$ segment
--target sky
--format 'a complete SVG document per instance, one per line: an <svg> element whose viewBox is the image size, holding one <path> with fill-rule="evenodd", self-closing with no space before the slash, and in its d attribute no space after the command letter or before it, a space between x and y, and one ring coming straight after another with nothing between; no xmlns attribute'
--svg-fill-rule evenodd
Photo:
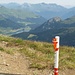
<svg viewBox="0 0 75 75"><path fill-rule="evenodd" d="M6 3L15 2L21 4L22 4L26 2L27 3L35 4L38 3L49 3L47 4L52 3L56 3L56 4L68 7L68 6L71 7L75 6L75 0L0 0L1 5L2 3Z"/></svg>

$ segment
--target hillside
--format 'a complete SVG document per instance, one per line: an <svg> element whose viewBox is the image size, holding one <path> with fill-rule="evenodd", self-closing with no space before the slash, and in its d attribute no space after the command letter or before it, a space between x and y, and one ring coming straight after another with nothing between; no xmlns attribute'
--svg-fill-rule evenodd
<svg viewBox="0 0 75 75"><path fill-rule="evenodd" d="M23 33L25 32L18 34L12 36L17 37L19 37L23 39L34 40L38 41L42 41L51 42L51 40L54 36L59 35L60 36L62 40L61 41L61 45L75 46L75 42L74 44L75 40L74 42L75 38L74 39L75 35L75 16L68 18L64 20L60 19L62 18L57 17L50 19L34 30L28 33Z"/></svg>
<svg viewBox="0 0 75 75"><path fill-rule="evenodd" d="M53 73L54 59L54 52L53 45L50 43L44 42L28 41L16 38L9 37L1 35L0 36L0 73L18 74L31 75L48 75ZM60 52L59 67L59 71L60 75L72 75L70 74L74 75L75 71L75 59L74 61L75 57L74 59L75 53L75 49L74 47L62 46L60 48Z"/></svg>
<svg viewBox="0 0 75 75"><path fill-rule="evenodd" d="M54 17L45 22L40 26L33 31L34 33L34 31L38 32L42 32L50 29L57 29L64 28L75 27L75 16L73 16L68 18L64 20L63 20L59 17Z"/></svg>
<svg viewBox="0 0 75 75"><path fill-rule="evenodd" d="M14 34L14 33L16 33L16 31L19 33L25 31L26 32L30 31L31 30L39 26L40 24L42 24L46 19L43 18L44 18L35 14L34 13L27 10L23 10L23 9L10 9L0 5L0 27L2 27L2 28L0 28L0 30L2 32L2 34L7 34L2 31L2 28L5 28L6 27L6 29L3 30L6 30L6 32L8 32L8 34L12 34L12 33ZM15 28L12 30L13 27ZM12 30L13 32L9 31ZM16 30L16 27L18 30ZM7 29L8 27L9 29ZM9 29L11 29L9 30ZM2 18L2 19L1 18Z"/></svg>
<svg viewBox="0 0 75 75"><path fill-rule="evenodd" d="M2 34L7 35L12 34L18 30L18 29L22 29L24 26L11 20L6 18L2 15L0 15L0 34Z"/></svg>

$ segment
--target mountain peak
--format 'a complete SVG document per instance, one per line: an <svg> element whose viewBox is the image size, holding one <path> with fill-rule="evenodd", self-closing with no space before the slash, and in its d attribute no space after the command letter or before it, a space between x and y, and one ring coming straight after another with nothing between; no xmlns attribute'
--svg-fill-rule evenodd
<svg viewBox="0 0 75 75"><path fill-rule="evenodd" d="M24 3L23 6L27 6L30 7L32 5L28 3Z"/></svg>
<svg viewBox="0 0 75 75"><path fill-rule="evenodd" d="M49 23L54 22L60 22L61 20L61 18L59 17L55 17L48 20Z"/></svg>

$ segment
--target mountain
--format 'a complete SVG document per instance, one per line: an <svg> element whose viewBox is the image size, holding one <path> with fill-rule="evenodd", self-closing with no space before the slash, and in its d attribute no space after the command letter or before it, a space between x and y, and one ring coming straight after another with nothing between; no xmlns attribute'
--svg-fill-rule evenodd
<svg viewBox="0 0 75 75"><path fill-rule="evenodd" d="M64 28L71 27L75 27L74 23L75 25L75 16L68 18L64 20L63 20L59 17L55 17L50 19L46 22L44 23L40 26L33 31L37 30L36 31L38 32L39 30L40 32L45 31L49 29L55 29Z"/></svg>
<svg viewBox="0 0 75 75"><path fill-rule="evenodd" d="M28 3L20 4L14 3L11 3L7 4L1 4L7 8L14 9L18 9L27 10L41 16L47 19L51 19L50 18L58 16L62 18L63 19L65 19L75 15L75 7L71 8L67 8L60 5L55 4L51 3L50 4L44 3L32 4Z"/></svg>
<svg viewBox="0 0 75 75"><path fill-rule="evenodd" d="M13 27L17 27L18 26L19 28L18 28L19 31L17 31L19 33L25 31L26 32L30 30L31 30L39 26L39 25L41 25L46 19L43 18L44 18L33 13L34 13L27 10L22 10L22 9L10 9L3 6L2 5L0 5L0 18L1 16L6 19L6 21L2 21L1 19L0 24L1 26L3 25L4 28L4 24L5 24L5 26L7 28L9 27L11 30ZM16 24L12 24L12 22ZM9 20L9 23L8 23L8 20ZM10 26L7 25L10 25ZM20 27L19 27L20 24ZM5 29L8 30L8 29ZM2 23L2 25L1 24ZM3 24L3 23L5 23ZM1 29L2 30L2 29ZM9 32L9 31L8 31ZM5 33L4 33L5 34Z"/></svg>
<svg viewBox="0 0 75 75"><path fill-rule="evenodd" d="M34 30L32 31L35 32L39 32L46 31L46 30L55 28L56 30L57 26L60 27L58 26L61 21L61 18L59 17L55 17L48 20L48 21L44 23L40 26L38 27Z"/></svg>
<svg viewBox="0 0 75 75"><path fill-rule="evenodd" d="M62 18L63 19L65 19L75 15L75 7L71 8L67 8L60 5L54 4L53 3L51 4L42 3L34 4L25 3L19 7L21 7L21 8L30 10L31 11L47 19L58 16Z"/></svg>
<svg viewBox="0 0 75 75"><path fill-rule="evenodd" d="M75 46L75 42L74 44L75 40L74 42L75 38L74 39L75 35L75 16L73 16L73 17L65 19L65 20L60 19L62 18L57 17L50 19L39 27L29 33L22 33L14 35L12 36L17 37L19 37L23 39L34 40L41 41L52 42L52 38L58 35L59 37L60 35L61 41L60 39L60 44L63 45Z"/></svg>
<svg viewBox="0 0 75 75"><path fill-rule="evenodd" d="M59 17L55 17L50 19L44 23L40 26L38 27L34 30L32 31L35 32L41 32L51 29L57 29L62 28L75 27L75 16L73 16L73 17L65 19L66 20L63 20Z"/></svg>
<svg viewBox="0 0 75 75"><path fill-rule="evenodd" d="M26 9L28 9L33 12L47 19L57 16L61 16L65 14L67 12L67 8L61 6L56 4L50 4L42 3L34 4L24 3L21 7L21 8Z"/></svg>
<svg viewBox="0 0 75 75"><path fill-rule="evenodd" d="M25 10L19 9L9 9L3 6L1 6L0 9L0 14L3 15L8 18L12 17L13 19L13 17L17 19L21 19L26 20L24 19L30 18L35 19L36 18L40 18L42 17L35 14L34 13L24 9ZM14 18L13 20L15 21ZM43 20L43 17L42 18Z"/></svg>
<svg viewBox="0 0 75 75"><path fill-rule="evenodd" d="M62 11L67 9L59 5L55 4L49 4L43 3L33 4L25 3L21 6L24 8L29 8L34 11L37 12L41 11L39 12L44 11L46 10L47 11ZM57 9L56 10L56 8L57 8Z"/></svg>

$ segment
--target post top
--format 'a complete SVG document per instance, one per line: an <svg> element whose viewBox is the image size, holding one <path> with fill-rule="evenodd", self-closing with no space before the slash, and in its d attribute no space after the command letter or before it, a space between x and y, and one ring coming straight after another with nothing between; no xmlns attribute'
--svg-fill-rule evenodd
<svg viewBox="0 0 75 75"><path fill-rule="evenodd" d="M59 36L55 36L55 38L61 38Z"/></svg>

